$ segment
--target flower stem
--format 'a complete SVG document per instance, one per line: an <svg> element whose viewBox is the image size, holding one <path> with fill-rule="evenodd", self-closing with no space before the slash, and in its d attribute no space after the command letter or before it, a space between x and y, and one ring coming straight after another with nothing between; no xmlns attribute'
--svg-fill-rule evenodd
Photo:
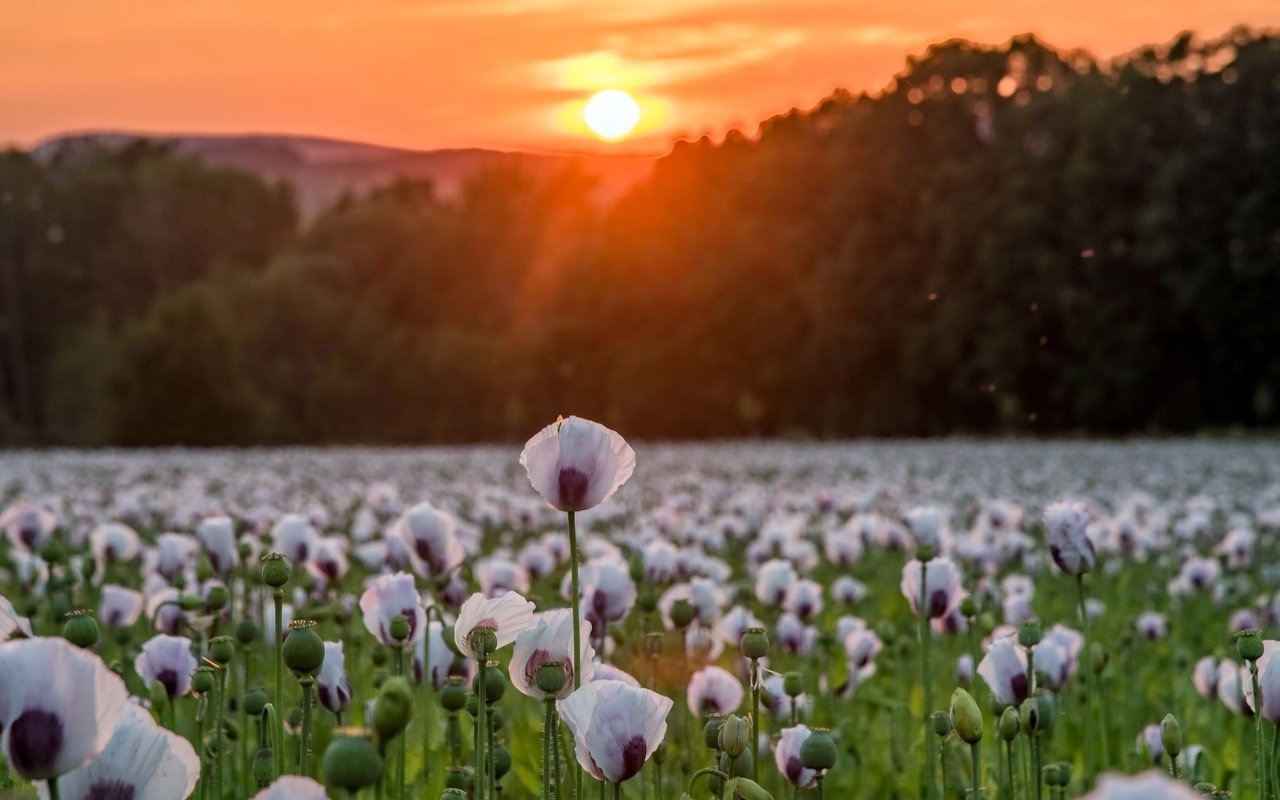
<svg viewBox="0 0 1280 800"><path fill-rule="evenodd" d="M224 715L226 706L227 666L223 665L218 668L218 684L216 698L217 703L214 718L213 739L216 747L213 757L213 795L220 800L223 795L222 779L223 767L223 749Z"/></svg>
<svg viewBox="0 0 1280 800"><path fill-rule="evenodd" d="M754 757L759 740L759 701L760 689L759 660L754 657L751 661L751 669L750 674L752 698L752 753ZM752 761L752 780L759 782L758 767L759 757L755 757Z"/></svg>
<svg viewBox="0 0 1280 800"><path fill-rule="evenodd" d="M55 777L46 780L46 785L48 789L50 797L50 800L59 800L58 779L59 778Z"/></svg>
<svg viewBox="0 0 1280 800"><path fill-rule="evenodd" d="M555 714L554 699L548 698L546 702L543 742L543 789L542 796L543 800L549 800L554 797L552 790L552 768L551 761L552 757L553 729Z"/></svg>
<svg viewBox="0 0 1280 800"><path fill-rule="evenodd" d="M1012 741L1004 741L1004 753L1003 768L1001 778L1001 797L1005 800L1011 800L1014 796L1014 776L1012 762Z"/></svg>
<svg viewBox="0 0 1280 800"><path fill-rule="evenodd" d="M929 630L927 583L928 561L922 561L920 576L920 596L918 614L918 633L921 649L921 676L924 701L923 714L924 732L927 752L932 730L930 718L933 703L930 667L931 636ZM924 787L923 796L929 800L936 797L936 783L933 759L926 757L923 771Z"/></svg>
<svg viewBox="0 0 1280 800"><path fill-rule="evenodd" d="M570 554L572 619L574 682L575 690L581 687L581 669L580 660L581 646L580 613L581 602L579 580L578 550L577 541L575 511L568 511L568 530Z"/></svg>
<svg viewBox="0 0 1280 800"><path fill-rule="evenodd" d="M972 766L972 770L973 800L980 800L981 796L981 772L980 749L979 743L972 743L970 746Z"/></svg>
<svg viewBox="0 0 1280 800"><path fill-rule="evenodd" d="M1083 657L1080 664L1085 674L1086 708L1087 725L1082 726L1085 731L1084 739L1085 789L1091 789L1095 781L1096 771L1095 745L1093 739L1087 732L1090 725L1099 725L1099 719L1095 709L1096 677L1093 669L1091 645L1090 624L1087 611L1083 574L1076 575L1079 612L1083 634ZM1103 756L1105 761L1106 755L1105 750Z"/></svg>
<svg viewBox="0 0 1280 800"><path fill-rule="evenodd" d="M487 740L488 723L487 718L487 694L486 690L487 676L487 669L486 658L477 658L478 676L477 684L478 688L476 725L475 779L476 783L476 800L484 800L488 773L485 758L485 747Z"/></svg>
<svg viewBox="0 0 1280 800"><path fill-rule="evenodd" d="M310 676L304 676L300 681L303 697L301 738L299 762L301 775L310 777L310 753L311 749L312 725L313 685L315 680Z"/></svg>
<svg viewBox="0 0 1280 800"><path fill-rule="evenodd" d="M275 668L275 694L274 698L277 708L283 709L284 705L283 652L283 589L277 587L273 592L275 619L275 647L276 651ZM274 755L275 763L275 773L277 777L283 774L284 757L283 752L283 743L281 742Z"/></svg>
<svg viewBox="0 0 1280 800"><path fill-rule="evenodd" d="M1257 660L1249 661L1252 685L1255 725L1255 767L1257 772L1258 796L1262 798L1268 797L1266 774L1264 767L1264 749L1262 719L1262 706L1258 672Z"/></svg>

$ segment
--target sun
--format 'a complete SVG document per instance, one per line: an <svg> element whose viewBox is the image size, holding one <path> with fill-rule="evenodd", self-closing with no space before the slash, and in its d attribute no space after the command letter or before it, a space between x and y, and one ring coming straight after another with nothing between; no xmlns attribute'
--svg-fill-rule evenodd
<svg viewBox="0 0 1280 800"><path fill-rule="evenodd" d="M626 92L616 89L608 89L599 92L592 96L587 103L583 112L583 118L587 125L596 136L605 141L616 141L624 138L633 131L640 118L640 108L636 101Z"/></svg>

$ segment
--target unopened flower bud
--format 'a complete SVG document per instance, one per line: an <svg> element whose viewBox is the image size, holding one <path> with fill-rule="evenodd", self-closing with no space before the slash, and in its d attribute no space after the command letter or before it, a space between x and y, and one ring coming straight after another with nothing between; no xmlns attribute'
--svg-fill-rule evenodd
<svg viewBox="0 0 1280 800"><path fill-rule="evenodd" d="M262 557L261 577L264 584L277 589L281 588L287 583L290 577L290 567L285 556L279 553L270 553Z"/></svg>
<svg viewBox="0 0 1280 800"><path fill-rule="evenodd" d="M257 751L253 763L253 777L257 788L264 789L275 779L273 751L269 748L262 748Z"/></svg>
<svg viewBox="0 0 1280 800"><path fill-rule="evenodd" d="M971 745L980 742L983 737L983 720L981 712L974 698L964 688L958 688L952 693L950 708L950 715L952 725L962 740Z"/></svg>
<svg viewBox="0 0 1280 800"><path fill-rule="evenodd" d="M734 792L736 800L773 800L772 795L759 784L748 778L743 777L737 779L734 785Z"/></svg>
<svg viewBox="0 0 1280 800"><path fill-rule="evenodd" d="M1010 706L1005 708L999 719L998 728L998 732L1001 739L1007 742L1012 741L1018 734L1020 730L1020 716L1017 708Z"/></svg>
<svg viewBox="0 0 1280 800"><path fill-rule="evenodd" d="M745 717L733 715L724 719L719 729L718 738L719 749L723 750L730 758L735 759L743 752L749 748L752 739L751 724Z"/></svg>
<svg viewBox="0 0 1280 800"><path fill-rule="evenodd" d="M769 651L770 643L767 631L761 627L750 627L743 632L740 642L741 651L743 656L750 659L757 659L766 657Z"/></svg>
<svg viewBox="0 0 1280 800"><path fill-rule="evenodd" d="M1025 648L1032 648L1039 644L1043 636L1043 632L1040 623L1036 620L1027 620L1020 625L1018 631L1018 643Z"/></svg>
<svg viewBox="0 0 1280 800"><path fill-rule="evenodd" d="M1175 758L1182 752L1182 733L1179 723L1172 714L1166 714L1162 721L1160 726L1161 738L1165 752Z"/></svg>
<svg viewBox="0 0 1280 800"><path fill-rule="evenodd" d="M804 692L803 679L799 672L792 671L787 673L784 677L783 686L784 684L784 690L788 697L795 698Z"/></svg>
<svg viewBox="0 0 1280 800"><path fill-rule="evenodd" d="M63 629L63 636L73 644L81 648L89 648L98 642L100 632L99 625L89 610L77 610L69 613Z"/></svg>
<svg viewBox="0 0 1280 800"><path fill-rule="evenodd" d="M713 750L719 750L719 732L726 720L725 716L710 716L705 723L703 732L704 736L704 742L707 747Z"/></svg>
<svg viewBox="0 0 1280 800"><path fill-rule="evenodd" d="M970 620L978 614L978 605L971 595L963 598L959 606L960 613Z"/></svg>
<svg viewBox="0 0 1280 800"><path fill-rule="evenodd" d="M164 684L160 680L155 680L150 683L148 690L152 708L157 711L163 711L167 706L169 701L168 692Z"/></svg>
<svg viewBox="0 0 1280 800"><path fill-rule="evenodd" d="M398 676L387 679L380 690L374 704L373 722L378 741L382 747L403 730L409 722L413 713L413 695L411 687L405 678Z"/></svg>
<svg viewBox="0 0 1280 800"><path fill-rule="evenodd" d="M1040 730L1041 714L1040 704L1035 697L1028 697L1022 702L1020 718L1021 729L1030 736L1034 735Z"/></svg>
<svg viewBox="0 0 1280 800"><path fill-rule="evenodd" d="M837 749L834 741L828 731L821 729L814 729L801 745L800 752L801 763L804 768L822 772L830 769L835 765L837 758Z"/></svg>
<svg viewBox="0 0 1280 800"><path fill-rule="evenodd" d="M682 630L692 623L696 613L694 608L688 600L682 599L677 599L672 605L670 611L670 615L672 622L677 628Z"/></svg>
<svg viewBox="0 0 1280 800"><path fill-rule="evenodd" d="M940 711L936 711L931 713L929 718L932 729L937 736L944 737L953 729L949 715L945 712Z"/></svg>

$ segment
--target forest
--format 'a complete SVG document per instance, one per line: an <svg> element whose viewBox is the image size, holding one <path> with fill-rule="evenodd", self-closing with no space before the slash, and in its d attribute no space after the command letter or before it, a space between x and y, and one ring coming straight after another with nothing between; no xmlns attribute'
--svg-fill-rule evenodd
<svg viewBox="0 0 1280 800"><path fill-rule="evenodd" d="M214 445L465 442L522 438L560 413L603 419L632 438L1146 434L1275 428L1280 410L1280 35L1242 29L1208 42L1188 34L1108 62L1021 36L998 48L951 40L915 57L882 93L835 92L817 107L768 119L756 134L677 142L643 182L613 204L594 201L590 178L572 171L537 179L514 169L484 172L447 198L426 182L403 182L341 201L304 221L291 188L180 156L164 144L64 149L48 159L17 149L0 153L0 443L7 445Z"/></svg>

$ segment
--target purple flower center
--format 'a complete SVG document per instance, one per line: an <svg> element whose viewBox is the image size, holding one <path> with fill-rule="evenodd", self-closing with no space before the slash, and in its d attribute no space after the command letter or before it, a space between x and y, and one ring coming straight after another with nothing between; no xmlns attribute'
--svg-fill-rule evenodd
<svg viewBox="0 0 1280 800"><path fill-rule="evenodd" d="M117 780L108 779L93 782L83 800L134 800L136 789L133 785Z"/></svg>
<svg viewBox="0 0 1280 800"><path fill-rule="evenodd" d="M12 766L21 776L33 779L48 777L60 753L64 740L63 723L57 715L39 708L32 708L25 711L14 720L9 730L9 753Z"/></svg>
<svg viewBox="0 0 1280 800"><path fill-rule="evenodd" d="M647 743L643 736L634 736L625 743L622 748L622 764L623 774L618 778L618 782L622 782L636 775L644 765L647 753Z"/></svg>
<svg viewBox="0 0 1280 800"><path fill-rule="evenodd" d="M562 510L579 510L583 507L589 484L589 476L581 470L575 467L565 467L560 470L558 476L558 496Z"/></svg>
<svg viewBox="0 0 1280 800"><path fill-rule="evenodd" d="M944 590L940 589L934 591L929 595L928 614L930 618L937 618L943 616L947 611L949 604L949 598L948 593Z"/></svg>
<svg viewBox="0 0 1280 800"><path fill-rule="evenodd" d="M1020 703L1028 697L1028 685L1025 673L1018 673L1013 676L1010 683L1011 689L1016 703Z"/></svg>
<svg viewBox="0 0 1280 800"><path fill-rule="evenodd" d="M164 668L156 674L155 680L161 683L164 687L168 696L172 699L178 695L178 675L175 669L171 668Z"/></svg>

